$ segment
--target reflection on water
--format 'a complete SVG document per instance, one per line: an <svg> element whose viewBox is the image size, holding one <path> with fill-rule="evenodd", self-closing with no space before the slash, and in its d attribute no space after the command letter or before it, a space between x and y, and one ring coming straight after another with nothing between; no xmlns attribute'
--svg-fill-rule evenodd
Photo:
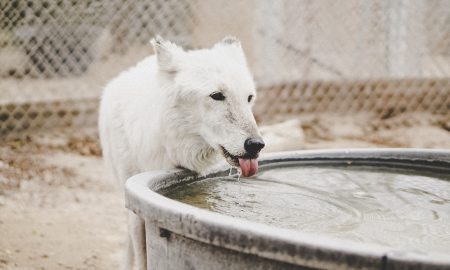
<svg viewBox="0 0 450 270"><path fill-rule="evenodd" d="M391 169L356 166L346 167L329 167L291 166L262 168L256 178L241 178L240 183L233 177L211 178L180 187L164 195L171 198L192 205L231 216L279 227L321 234L351 240L374 243L389 246L427 252L432 251L450 253L450 182L447 176L416 175L411 171L395 171Z"/></svg>

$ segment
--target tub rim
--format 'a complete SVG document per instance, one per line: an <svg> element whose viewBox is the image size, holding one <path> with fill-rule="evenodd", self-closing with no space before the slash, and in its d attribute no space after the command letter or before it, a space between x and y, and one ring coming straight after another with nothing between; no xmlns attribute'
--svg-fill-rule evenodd
<svg viewBox="0 0 450 270"><path fill-rule="evenodd" d="M435 253L420 253L409 250L402 250L369 243L361 243L287 229L280 228L232 217L191 206L165 197L156 191L178 183L184 183L227 173L229 168L226 164L215 168L203 177L192 172L178 169L174 170L145 172L131 177L126 183L125 195L126 199L126 207L133 211L142 218L155 223L166 236L172 233L178 234L194 240L240 252L255 255L273 260L311 267L328 268L334 267L357 268L365 267L382 269L393 266L398 267L425 266L431 269L445 269L450 268L450 254ZM266 164L293 161L307 161L327 163L336 160L343 161L384 162L389 163L396 162L441 168L450 173L450 150L410 149L392 148L384 149L380 148L376 149L355 149L307 150L266 154L261 156L260 165Z"/></svg>

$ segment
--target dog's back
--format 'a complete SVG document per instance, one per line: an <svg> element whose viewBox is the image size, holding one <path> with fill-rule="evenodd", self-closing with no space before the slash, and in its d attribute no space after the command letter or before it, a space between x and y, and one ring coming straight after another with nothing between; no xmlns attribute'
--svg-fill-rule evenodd
<svg viewBox="0 0 450 270"><path fill-rule="evenodd" d="M101 100L99 112L99 133L104 159L107 165L113 173L120 187L123 187L125 180L140 171L138 157L148 151L150 146L148 141L151 141L153 148L158 141L152 137L156 136L156 127L159 119L158 115L160 103L155 96L158 95L156 78L157 70L155 57L151 56L146 58L135 66L124 72L114 79L105 87Z"/></svg>

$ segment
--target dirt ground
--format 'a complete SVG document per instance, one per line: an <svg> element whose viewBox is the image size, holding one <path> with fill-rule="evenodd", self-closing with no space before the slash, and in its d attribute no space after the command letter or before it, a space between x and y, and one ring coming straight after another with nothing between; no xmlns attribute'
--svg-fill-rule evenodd
<svg viewBox="0 0 450 270"><path fill-rule="evenodd" d="M120 195L109 183L108 176L100 156L100 151L96 137L96 130L86 129L81 132L70 130L36 134L25 140L3 142L0 148L0 269L117 269L121 258L120 247L123 243L123 236L126 232L124 207Z"/></svg>
<svg viewBox="0 0 450 270"><path fill-rule="evenodd" d="M36 133L22 140L0 141L0 269L117 269L121 261L126 229L125 222L125 210L121 194L112 187L109 174L104 167L101 159L96 130L92 127L79 130L58 130ZM306 115L297 120L286 123L282 126L275 126L264 128L264 132L268 139L267 143L269 151L284 150L326 148L391 147L444 148L450 149L450 116L437 116L421 113L386 116L384 120L367 115L338 116L334 115Z"/></svg>

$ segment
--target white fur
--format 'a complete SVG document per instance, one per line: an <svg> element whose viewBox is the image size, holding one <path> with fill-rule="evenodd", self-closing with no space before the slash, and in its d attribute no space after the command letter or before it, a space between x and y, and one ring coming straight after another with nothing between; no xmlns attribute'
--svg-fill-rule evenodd
<svg viewBox="0 0 450 270"><path fill-rule="evenodd" d="M124 186L126 179L142 171L166 169L181 167L203 174L221 159L221 146L234 156L244 155L244 141L250 137L260 136L251 109L256 97L254 82L250 73L239 41L233 38L227 38L210 49L186 51L174 44L158 37L151 41L157 55L148 57L113 80L106 86L101 100L99 120L99 129L104 158L111 169L120 187ZM146 263L144 225L138 216L130 212L128 221L129 227L129 243L125 269L146 269ZM222 101L213 100L209 95L218 91L222 91L226 98ZM249 95L253 95L252 101L248 102Z"/></svg>

